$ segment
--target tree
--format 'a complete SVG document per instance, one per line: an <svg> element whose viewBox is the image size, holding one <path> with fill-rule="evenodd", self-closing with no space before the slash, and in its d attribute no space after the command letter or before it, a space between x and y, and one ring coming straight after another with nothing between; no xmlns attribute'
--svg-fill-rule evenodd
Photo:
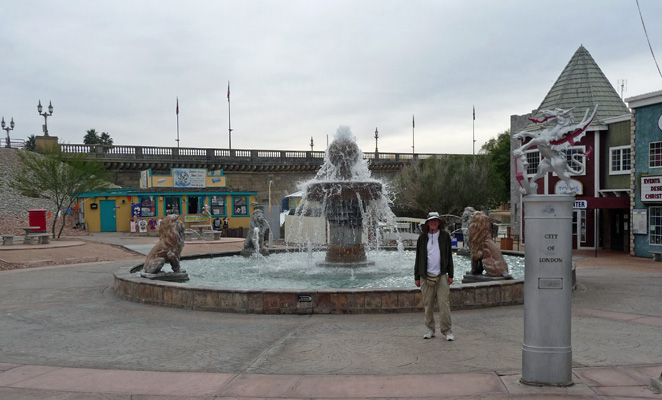
<svg viewBox="0 0 662 400"><path fill-rule="evenodd" d="M100 136L100 144L105 145L111 145L113 144L113 140L107 132L102 132Z"/></svg>
<svg viewBox="0 0 662 400"><path fill-rule="evenodd" d="M510 130L506 130L498 134L497 138L492 138L481 147L480 153L489 155L490 162L496 174L503 182L504 191L503 196L503 201L507 201L510 195L510 168L511 162L510 139Z"/></svg>
<svg viewBox="0 0 662 400"><path fill-rule="evenodd" d="M25 150L32 151L36 151L36 139L35 135L30 135L25 142L24 147Z"/></svg>
<svg viewBox="0 0 662 400"><path fill-rule="evenodd" d="M86 135L85 135L82 143L87 144L113 145L113 140L107 132L102 132L100 135L95 129L91 129L86 131Z"/></svg>
<svg viewBox="0 0 662 400"><path fill-rule="evenodd" d="M71 208L74 204L78 195L87 192L109 188L111 184L106 179L107 172L101 163L93 159L87 159L84 154L68 155L66 159L57 146L47 150L43 155L35 152L21 151L19 155L21 161L18 172L10 182L10 186L23 194L28 196L44 198L52 201L56 216L62 215L62 224L56 236L57 216L53 221L51 229L53 237L60 237L66 222L66 210Z"/></svg>
<svg viewBox="0 0 662 400"><path fill-rule="evenodd" d="M446 155L444 156L421 160L404 168L396 179L395 208L396 214L401 215L403 211L411 215L425 215L430 211L437 211L443 214L461 215L464 208L470 206L480 210L484 210L496 207L501 203L503 190L501 181L496 175L487 156L483 155L474 156L464 155Z"/></svg>
<svg viewBox="0 0 662 400"><path fill-rule="evenodd" d="M100 138L98 134L95 129L91 129L86 131L86 135L84 136L83 143L86 144L99 144L100 140Z"/></svg>

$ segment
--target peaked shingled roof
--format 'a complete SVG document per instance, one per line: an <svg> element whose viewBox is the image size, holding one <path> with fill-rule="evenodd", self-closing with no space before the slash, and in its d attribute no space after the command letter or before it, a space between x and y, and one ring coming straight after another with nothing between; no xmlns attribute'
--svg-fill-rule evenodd
<svg viewBox="0 0 662 400"><path fill-rule="evenodd" d="M570 60L534 114L534 118L541 119L543 114L539 111L544 109L548 110L556 108L567 109L573 108L575 122L579 122L588 108L592 109L598 103L598 112L591 126L605 125L605 119L621 116L630 113L630 111L587 50L581 45ZM530 130L541 128L540 124L530 123L524 130Z"/></svg>

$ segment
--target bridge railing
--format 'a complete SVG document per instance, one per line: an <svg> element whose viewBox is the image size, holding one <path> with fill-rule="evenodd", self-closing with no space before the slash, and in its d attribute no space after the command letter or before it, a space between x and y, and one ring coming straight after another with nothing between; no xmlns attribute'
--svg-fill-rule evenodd
<svg viewBox="0 0 662 400"><path fill-rule="evenodd" d="M59 144L61 152L71 154L87 154L102 158L125 160L156 159L171 160L197 160L216 161L220 159L227 159L239 161L260 161L267 162L272 161L285 162L290 161L294 163L305 161L311 161L317 163L321 163L325 157L326 151L271 150L229 149L199 148L187 148L144 146L106 145L84 144ZM363 157L373 162L386 162L407 163L420 159L430 158L439 155L433 154L365 152Z"/></svg>

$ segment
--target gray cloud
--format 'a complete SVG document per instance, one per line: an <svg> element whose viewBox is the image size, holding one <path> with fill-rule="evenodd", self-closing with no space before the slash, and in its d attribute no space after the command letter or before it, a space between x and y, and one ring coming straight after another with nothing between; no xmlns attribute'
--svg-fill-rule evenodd
<svg viewBox="0 0 662 400"><path fill-rule="evenodd" d="M308 149L311 135L320 151L339 125L349 125L364 151L374 150L374 130L378 127L382 152L409 152L412 145L411 115L416 114L415 152L472 153L472 106L476 106L476 152L483 143L508 128L510 115L528 112L537 107L578 47L584 44L614 86L620 78L629 81L626 97L661 89L662 81L653 63L634 2L587 0L580 2L561 0L542 3L527 1L294 1L128 1L98 2L63 0L41 3L39 7L23 2L3 1L3 22L0 26L0 115L17 122L12 137L21 138L40 133L43 120L36 112L37 100L52 101L56 111L49 121L49 131L66 143L80 143L87 129L109 132L117 144L176 146L175 97L179 96L181 145L185 147L228 147L227 81L231 81L233 148ZM654 50L662 57L662 3L654 0L639 0Z"/></svg>

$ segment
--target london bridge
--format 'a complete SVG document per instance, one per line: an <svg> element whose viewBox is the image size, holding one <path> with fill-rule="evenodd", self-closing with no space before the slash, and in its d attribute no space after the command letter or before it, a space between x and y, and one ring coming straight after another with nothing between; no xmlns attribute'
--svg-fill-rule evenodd
<svg viewBox="0 0 662 400"><path fill-rule="evenodd" d="M268 199L268 190L272 190L272 198L281 198L297 190L298 182L312 178L323 163L326 151L278 150L199 148L117 145L57 144L64 154L85 154L99 160L112 175L116 184L125 187L137 187L139 183L140 171L151 169L155 174L168 173L171 168L205 168L209 170L222 170L230 186L258 192L258 199ZM390 180L406 165L418 160L434 157L443 154L417 153L363 152L364 158L369 159L369 167L374 177Z"/></svg>

